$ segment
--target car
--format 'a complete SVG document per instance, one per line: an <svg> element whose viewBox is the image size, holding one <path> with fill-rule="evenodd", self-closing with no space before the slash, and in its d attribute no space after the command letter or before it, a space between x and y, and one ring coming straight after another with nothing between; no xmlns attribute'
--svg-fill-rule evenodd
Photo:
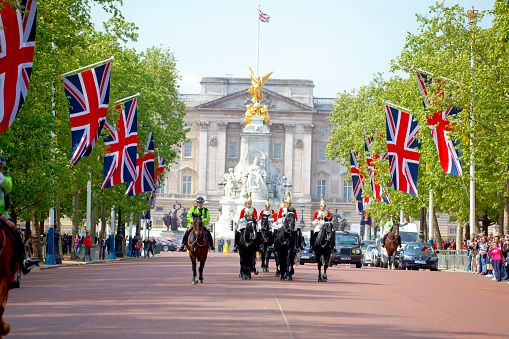
<svg viewBox="0 0 509 339"><path fill-rule="evenodd" d="M165 252L172 251L172 252L177 251L177 247L178 247L176 243L172 241L169 241L163 238L159 237L154 239L156 240L156 246L160 245L161 246L161 250Z"/></svg>
<svg viewBox="0 0 509 339"><path fill-rule="evenodd" d="M365 264L364 259L365 252L367 248L370 244L374 244L374 240L362 240L361 243L362 257L361 259L363 266L366 266L366 262Z"/></svg>
<svg viewBox="0 0 509 339"><path fill-rule="evenodd" d="M417 269L421 268L425 269L429 269L432 271L438 271L438 255L429 244L422 242L408 242L400 252L399 259L399 269Z"/></svg>
<svg viewBox="0 0 509 339"><path fill-rule="evenodd" d="M314 251L309 245L310 243L308 237L304 237L304 241L306 245L300 254L299 261L300 264L303 265L306 263L316 263L316 257Z"/></svg>
<svg viewBox="0 0 509 339"><path fill-rule="evenodd" d="M379 261L379 253L377 248L374 244L370 244L366 249L364 252L364 262L363 260L364 265L367 265L374 266L378 258Z"/></svg>
<svg viewBox="0 0 509 339"><path fill-rule="evenodd" d="M362 250L360 244L361 243L359 235L355 232L343 231L341 232L336 232L336 250L332 254L332 265L345 264L355 264L357 268L362 268Z"/></svg>

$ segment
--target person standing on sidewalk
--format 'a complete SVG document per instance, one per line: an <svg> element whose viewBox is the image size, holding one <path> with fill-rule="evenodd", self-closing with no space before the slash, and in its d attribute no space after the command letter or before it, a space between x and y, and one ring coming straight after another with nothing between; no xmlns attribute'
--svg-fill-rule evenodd
<svg viewBox="0 0 509 339"><path fill-rule="evenodd" d="M73 242L73 247L76 254L76 261L79 261L79 257L81 249L81 240L78 233L76 235L75 233L75 238Z"/></svg>
<svg viewBox="0 0 509 339"><path fill-rule="evenodd" d="M105 260L105 254L107 246L107 240L104 236L100 243L101 247L100 255L99 256L99 260Z"/></svg>
<svg viewBox="0 0 509 339"><path fill-rule="evenodd" d="M92 243L90 235L89 231L88 233L87 231L86 236L84 239L84 248L85 252L83 257L83 261L86 261L87 254L89 258L89 261L92 261L91 252Z"/></svg>
<svg viewBox="0 0 509 339"><path fill-rule="evenodd" d="M151 243L148 237L146 237L143 242L144 252L144 258L150 258L149 248Z"/></svg>
<svg viewBox="0 0 509 339"><path fill-rule="evenodd" d="M494 275L494 281L496 281L500 282L502 279L502 266L503 262L502 251L499 245L499 240L498 236L495 236L495 240L493 242L492 246L490 247L489 254L491 256L492 260Z"/></svg>

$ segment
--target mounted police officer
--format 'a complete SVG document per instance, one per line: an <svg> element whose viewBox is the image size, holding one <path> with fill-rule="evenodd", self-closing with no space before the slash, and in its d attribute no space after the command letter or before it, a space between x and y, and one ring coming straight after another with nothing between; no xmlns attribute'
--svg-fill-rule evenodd
<svg viewBox="0 0 509 339"><path fill-rule="evenodd" d="M386 222L385 226L387 229L386 233L384 234L381 246L384 247L386 238L388 234L392 231L393 227L393 226L398 225L399 227L399 223L396 219L395 221L395 215L393 214L390 215L390 220Z"/></svg>
<svg viewBox="0 0 509 339"><path fill-rule="evenodd" d="M6 160L4 156L0 154L0 222L3 229L10 233L14 240L13 243L14 251L13 256L18 261L20 269L24 274L28 274L33 266L39 263L39 258L31 258L25 259L25 255L24 246L21 237L21 235L16 228L14 223L10 217L7 211L9 207L9 198L8 194L13 191L13 186L12 177L7 173L3 174L3 170L6 165Z"/></svg>
<svg viewBox="0 0 509 339"><path fill-rule="evenodd" d="M326 209L326 205L323 194L322 196L321 194L321 200L319 210L316 211L312 220L312 224L315 226L314 230L311 235L310 243L311 247L313 247L315 242L315 238L317 234L318 234L325 224L326 221L331 221L332 219L331 212Z"/></svg>
<svg viewBox="0 0 509 339"><path fill-rule="evenodd" d="M185 250L185 246L187 242L189 234L192 229L192 222L195 216L201 216L204 228L203 229L208 239L210 246L210 248L213 252L215 249L214 244L211 233L206 226L207 226L210 220L210 214L207 208L203 207L204 201L204 197L197 197L196 201L197 205L192 207L187 214L188 227L184 236L182 240L182 244L180 248L180 252Z"/></svg>
<svg viewBox="0 0 509 339"><path fill-rule="evenodd" d="M238 222L238 227L235 233L235 237L234 241L235 241L233 250L235 253L238 249L239 240L242 232L247 226L248 219L252 219L257 220L257 211L252 205L251 193L246 193L245 208L241 210Z"/></svg>

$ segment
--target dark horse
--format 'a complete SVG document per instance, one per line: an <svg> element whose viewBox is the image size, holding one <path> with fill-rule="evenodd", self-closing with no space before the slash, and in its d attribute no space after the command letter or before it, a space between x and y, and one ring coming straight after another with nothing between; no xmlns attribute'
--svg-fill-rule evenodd
<svg viewBox="0 0 509 339"><path fill-rule="evenodd" d="M189 255L192 262L193 277L192 284L203 283L203 271L207 257L210 245L208 241L208 237L205 233L203 224L201 216L193 214L193 220L192 224L193 230L190 232L186 246L189 252ZM199 274L199 278L197 278L196 265L196 260L200 261Z"/></svg>
<svg viewBox="0 0 509 339"><path fill-rule="evenodd" d="M7 335L10 331L10 326L3 318L4 313L9 291L13 284L15 277L19 270L19 264L14 255L14 248L13 244L15 240L11 237L13 236L2 227L9 227L7 226L0 226L0 299L0 335Z"/></svg>
<svg viewBox="0 0 509 339"><path fill-rule="evenodd" d="M399 234L399 225L394 225L391 231L386 235L384 246L387 252L388 257L389 261L388 265L388 269L394 269L395 261L395 254L397 253L397 249L401 244L401 238Z"/></svg>
<svg viewBox="0 0 509 339"><path fill-rule="evenodd" d="M311 244L314 251L317 262L318 270L318 282L327 282L327 269L330 264L332 250L334 246L335 234L332 225L332 221L325 221L325 223L321 229L317 234L313 244ZM321 268L323 264L324 272L322 276ZM315 236L312 232L311 239Z"/></svg>
<svg viewBox="0 0 509 339"><path fill-rule="evenodd" d="M261 266L264 272L269 272L268 267L271 249L270 248L273 244L273 237L271 232L270 227L269 215L265 214L262 214L261 219L261 232L259 232L259 238L261 261Z"/></svg>
<svg viewBox="0 0 509 339"><path fill-rule="evenodd" d="M295 212L289 210L286 215L283 222L283 226L279 230L275 240L275 249L277 253L279 261L279 267L281 280L293 280L292 276L294 273L293 267L295 258L295 254L293 251L293 241L295 234L292 237L292 233L295 233Z"/></svg>
<svg viewBox="0 0 509 339"><path fill-rule="evenodd" d="M251 271L258 275L258 272L255 267L255 258L258 247L256 229L256 220L253 218L247 218L247 225L241 233L239 240L239 244L240 268L240 272L239 276L244 280L251 279Z"/></svg>

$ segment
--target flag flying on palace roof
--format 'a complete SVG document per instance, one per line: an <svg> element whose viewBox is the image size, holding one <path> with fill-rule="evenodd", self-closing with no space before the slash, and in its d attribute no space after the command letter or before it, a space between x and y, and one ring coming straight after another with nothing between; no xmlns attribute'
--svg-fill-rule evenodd
<svg viewBox="0 0 509 339"><path fill-rule="evenodd" d="M27 96L31 76L35 45L37 4L36 0L23 0L20 4L24 9L22 12L16 11L5 1L0 1L0 5L4 6L0 13L0 56L0 133L5 132L11 125L17 116Z"/></svg>
<svg viewBox="0 0 509 339"><path fill-rule="evenodd" d="M389 159L391 179L391 185L394 189L408 193L417 197L418 196L417 183L421 143L416 138L419 130L417 121L413 120L413 115L405 112L398 108L392 107L386 104L385 107L386 115L387 146Z"/></svg>
<svg viewBox="0 0 509 339"><path fill-rule="evenodd" d="M88 156L92 151L104 125L109 103L111 61L107 63L80 73L63 77L65 94L68 97L72 137L72 153L71 160L73 167L84 156Z"/></svg>
<svg viewBox="0 0 509 339"><path fill-rule="evenodd" d="M436 146L440 162L444 173L458 176L462 176L462 162L458 159L462 156L458 148L460 145L460 140L451 140L450 135L451 128L449 119L460 112L461 110L453 106L447 109L426 116L428 124ZM426 109L428 104L426 84L427 85L432 83L432 79L430 75L424 72L417 72L417 78L420 91L423 97L423 104ZM443 90L439 88L439 96L444 96ZM440 79L438 82L442 82Z"/></svg>
<svg viewBox="0 0 509 339"><path fill-rule="evenodd" d="M103 142L109 147L106 150L107 154L104 157L104 180L102 189L122 183L130 183L136 179L137 138L137 98L124 102L124 109L122 109L122 105L118 104L114 109L120 113L116 128L105 122L105 128L111 133Z"/></svg>

